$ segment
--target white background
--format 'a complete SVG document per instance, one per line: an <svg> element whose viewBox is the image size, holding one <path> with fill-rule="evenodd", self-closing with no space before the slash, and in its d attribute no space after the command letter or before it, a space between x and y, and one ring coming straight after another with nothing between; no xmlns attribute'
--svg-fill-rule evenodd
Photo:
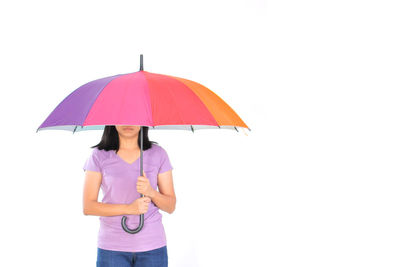
<svg viewBox="0 0 400 267"><path fill-rule="evenodd" d="M272 266L400 266L399 162L400 158L400 107L399 103L400 39L400 4L396 1L284 1L222 1L3 1L0 6L1 47L0 51L1 85L0 94L2 163L1 168L0 266L95 266L98 217L82 215L82 198L84 175L82 168L92 146L100 142L101 132L35 131L50 113L70 92L89 81L112 75L139 71L139 54L144 54L144 70L186 78L202 83L224 99L253 131L210 130L188 131L150 131L150 140L156 141L167 150L172 164L177 204L174 214L162 213L167 236L170 267Z"/></svg>

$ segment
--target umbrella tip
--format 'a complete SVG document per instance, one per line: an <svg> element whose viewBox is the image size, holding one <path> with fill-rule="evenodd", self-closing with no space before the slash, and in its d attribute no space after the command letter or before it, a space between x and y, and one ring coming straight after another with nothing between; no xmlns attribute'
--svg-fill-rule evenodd
<svg viewBox="0 0 400 267"><path fill-rule="evenodd" d="M143 54L140 54L140 71L143 71Z"/></svg>

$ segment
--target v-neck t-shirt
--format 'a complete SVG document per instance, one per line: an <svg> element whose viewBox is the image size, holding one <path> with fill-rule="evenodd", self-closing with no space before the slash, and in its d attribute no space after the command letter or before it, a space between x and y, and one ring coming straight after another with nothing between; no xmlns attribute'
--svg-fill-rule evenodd
<svg viewBox="0 0 400 267"><path fill-rule="evenodd" d="M99 216L100 226L98 236L97 246L103 249L130 252L139 252L151 250L166 246L166 236L162 222L162 215L159 211L159 208L151 201L148 206L148 210L144 215L144 224L141 230L135 234L131 234L124 231L121 225L121 220L123 216L127 216L126 223L129 229L135 229L139 226L140 215L129 214L114 216ZM88 170L102 173L101 187L103 194L102 203L119 204L129 204L140 197L140 193L137 192L136 187L137 179L140 174L140 157L132 163L128 163L117 154L115 150L100 150L97 148L93 148L83 167L84 171ZM159 145L153 143L151 148L143 151L143 169L146 176L149 180L152 187L157 191L157 182L158 174L173 169L167 153L165 149Z"/></svg>

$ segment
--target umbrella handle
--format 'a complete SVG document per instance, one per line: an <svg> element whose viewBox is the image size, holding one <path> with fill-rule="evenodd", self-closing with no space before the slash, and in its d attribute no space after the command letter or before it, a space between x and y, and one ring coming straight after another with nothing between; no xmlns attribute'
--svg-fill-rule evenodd
<svg viewBox="0 0 400 267"><path fill-rule="evenodd" d="M140 214L140 219L139 226L135 229L131 229L127 227L126 222L127 217L125 216L122 217L121 222L122 227L127 233L134 234L138 233L143 227L144 223L144 214ZM142 198L145 195L141 194L140 194Z"/></svg>
<svg viewBox="0 0 400 267"><path fill-rule="evenodd" d="M127 217L125 216L122 217L121 222L122 228L128 233L133 234L137 233L143 228L144 222L144 214L140 214L140 219L139 226L135 229L131 229L127 227L126 222ZM140 173L142 177L143 175L143 126L141 126L140 131ZM144 197L144 195L140 193L140 197ZM142 54L141 56L141 65L142 63Z"/></svg>

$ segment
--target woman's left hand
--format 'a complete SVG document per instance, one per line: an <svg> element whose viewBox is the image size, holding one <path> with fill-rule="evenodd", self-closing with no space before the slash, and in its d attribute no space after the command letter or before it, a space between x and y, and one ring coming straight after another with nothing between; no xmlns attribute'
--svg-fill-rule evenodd
<svg viewBox="0 0 400 267"><path fill-rule="evenodd" d="M138 192L146 196L152 197L153 195L154 190L151 185L149 180L146 176L145 172L143 170L143 175L145 176L140 176L138 177L137 186L137 192Z"/></svg>

